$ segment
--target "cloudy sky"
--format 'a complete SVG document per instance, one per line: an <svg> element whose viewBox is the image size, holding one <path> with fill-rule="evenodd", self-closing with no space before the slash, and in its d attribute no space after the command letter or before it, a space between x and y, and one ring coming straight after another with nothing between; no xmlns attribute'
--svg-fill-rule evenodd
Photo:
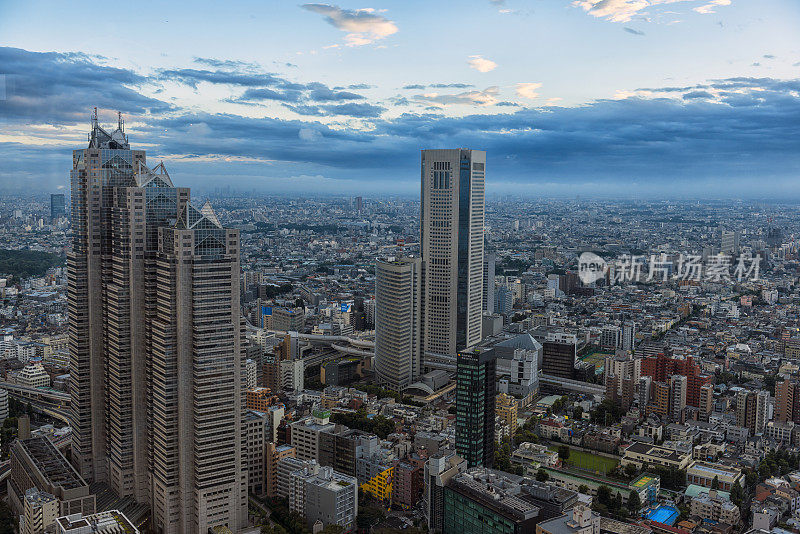
<svg viewBox="0 0 800 534"><path fill-rule="evenodd" d="M124 8L111 4L0 0L0 190L47 191L67 185L72 149L84 147L91 109L97 105L102 120L111 125L122 110L132 146L146 149L152 165L164 159L176 183L209 191L219 186L278 193L415 193L418 189L420 148L462 147L487 150L488 193L550 196L584 194L697 196L742 195L800 197L800 2L793 0L411 0L306 4L274 0L251 2L135 2Z"/></svg>

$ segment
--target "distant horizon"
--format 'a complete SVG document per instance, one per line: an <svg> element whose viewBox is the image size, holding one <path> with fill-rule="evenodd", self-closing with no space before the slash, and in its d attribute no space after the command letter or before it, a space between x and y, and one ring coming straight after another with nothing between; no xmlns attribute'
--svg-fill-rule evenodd
<svg viewBox="0 0 800 534"><path fill-rule="evenodd" d="M377 2L373 4L301 4L245 1L234 13L225 5L201 1L191 13L178 4L145 4L127 14L127 27L137 27L135 39L115 24L98 23L88 34L75 35L94 5L82 1L40 9L35 4L9 2L0 11L0 191L67 186L72 149L84 148L91 110L96 106L103 126L115 124L119 110L123 115L132 148L147 150L150 164L163 160L182 184L201 190L242 183L262 191L386 194L408 194L418 187L420 148L467 147L487 151L487 184L491 191L538 195L592 195L702 198L709 196L800 198L800 2L793 0L680 0L558 1L480 0L467 8L451 2Z"/></svg>

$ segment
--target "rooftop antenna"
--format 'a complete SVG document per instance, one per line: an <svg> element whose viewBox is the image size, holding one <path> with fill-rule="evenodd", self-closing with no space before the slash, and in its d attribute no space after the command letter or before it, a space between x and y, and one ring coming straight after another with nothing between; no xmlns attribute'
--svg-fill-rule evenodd
<svg viewBox="0 0 800 534"><path fill-rule="evenodd" d="M95 126L97 125L98 119L97 107L94 107L93 110L92 118L91 118L93 126Z"/></svg>
<svg viewBox="0 0 800 534"><path fill-rule="evenodd" d="M118 111L118 129L122 132L124 132L124 122L122 118L121 111Z"/></svg>

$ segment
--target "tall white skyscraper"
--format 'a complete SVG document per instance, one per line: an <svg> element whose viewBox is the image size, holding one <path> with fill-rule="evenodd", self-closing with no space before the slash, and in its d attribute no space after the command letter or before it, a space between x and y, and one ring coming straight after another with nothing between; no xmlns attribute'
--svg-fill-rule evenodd
<svg viewBox="0 0 800 534"><path fill-rule="evenodd" d="M483 280L485 152L466 149L437 149L421 151L421 246L424 276L423 337L423 352L455 356L458 351L476 344L481 340L481 323L483 303Z"/></svg>
<svg viewBox="0 0 800 534"><path fill-rule="evenodd" d="M407 257L388 261L377 261L376 266L376 305L375 328L376 332L374 365L379 383L397 391L401 391L410 385L420 375L421 289L421 259Z"/></svg>

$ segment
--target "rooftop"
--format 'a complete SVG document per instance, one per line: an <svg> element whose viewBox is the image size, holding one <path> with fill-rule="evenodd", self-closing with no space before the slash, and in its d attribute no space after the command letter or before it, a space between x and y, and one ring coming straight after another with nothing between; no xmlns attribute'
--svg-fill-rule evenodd
<svg viewBox="0 0 800 534"><path fill-rule="evenodd" d="M124 514L117 510L110 510L84 516L79 513L57 518L59 529L62 533L67 533L84 534L88 533L109 534L138 534L138 530Z"/></svg>
<svg viewBox="0 0 800 534"><path fill-rule="evenodd" d="M24 440L19 440L19 444L33 461L36 466L49 480L53 486L70 489L87 486L86 482L82 479L78 473L66 459L46 437L34 437Z"/></svg>

